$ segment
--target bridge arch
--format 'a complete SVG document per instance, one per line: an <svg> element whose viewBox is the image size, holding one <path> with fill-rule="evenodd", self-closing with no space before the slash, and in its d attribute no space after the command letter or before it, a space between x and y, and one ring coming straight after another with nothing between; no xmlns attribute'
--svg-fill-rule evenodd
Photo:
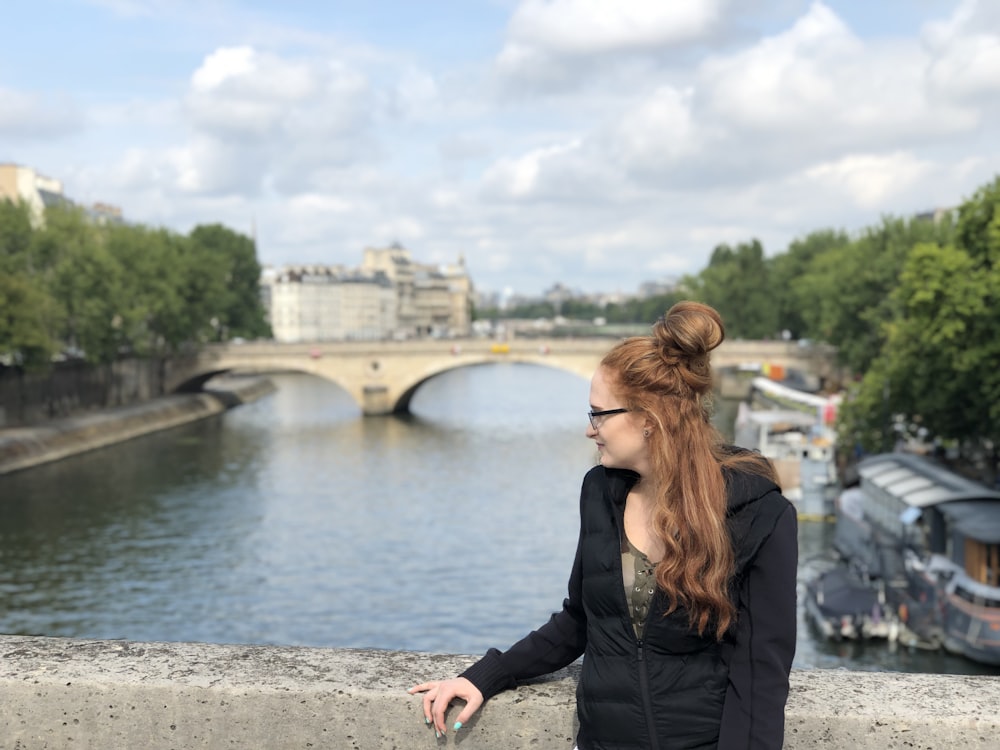
<svg viewBox="0 0 1000 750"><path fill-rule="evenodd" d="M567 371L589 380L603 356L616 341L610 338L536 340L519 339L508 342L496 342L489 339L332 342L289 344L265 341L207 346L191 361L180 364L169 373L167 390L209 379L209 374L230 371L245 373L300 371L324 378L347 391L361 407L365 416L407 412L414 395L423 383L451 369L501 362L531 364ZM727 342L711 355L715 369L754 361L776 363L813 372L830 370L834 351L804 349L793 342Z"/></svg>
<svg viewBox="0 0 1000 750"><path fill-rule="evenodd" d="M583 374L578 367L574 367L565 362L549 360L543 357L518 357L507 359L498 359L494 357L480 356L478 357L467 357L460 360L453 359L440 361L424 372L404 382L399 386L391 408L392 413L408 413L413 397L425 383L448 372L459 369L492 365L517 364L545 367L583 377L589 378L591 373Z"/></svg>
<svg viewBox="0 0 1000 750"><path fill-rule="evenodd" d="M174 387L172 392L177 393L195 393L203 391L205 384L213 378L227 373L231 371L229 368L214 368L194 375Z"/></svg>

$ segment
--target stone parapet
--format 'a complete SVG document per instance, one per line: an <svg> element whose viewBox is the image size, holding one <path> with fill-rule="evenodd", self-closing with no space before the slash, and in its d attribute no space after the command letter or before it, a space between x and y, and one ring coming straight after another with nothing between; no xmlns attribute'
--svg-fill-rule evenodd
<svg viewBox="0 0 1000 750"><path fill-rule="evenodd" d="M438 741L424 724L419 699L404 692L415 682L459 673L475 657L384 651L174 643L144 643L13 636L0 636L0 750L31 750L133 748L145 750L188 750L196 748L342 748L354 750L407 750L455 745L473 750L569 750L573 747L575 667L496 697L468 725ZM890 748L1000 748L1000 677L851 672L836 670L797 670L792 672L785 749L840 748L883 750Z"/></svg>

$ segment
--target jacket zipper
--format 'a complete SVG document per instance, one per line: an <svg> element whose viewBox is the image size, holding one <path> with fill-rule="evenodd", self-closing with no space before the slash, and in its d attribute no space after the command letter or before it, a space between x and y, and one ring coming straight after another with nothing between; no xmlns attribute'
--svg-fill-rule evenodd
<svg viewBox="0 0 1000 750"><path fill-rule="evenodd" d="M624 586L624 576L621 563L621 554L616 556L617 561L619 586L622 596L622 602L624 606L623 615L627 631L636 644L637 666L639 674L640 691L643 711L645 718L650 750L660 750L653 718L653 709L649 686L649 678L643 639L637 638L629 616L629 605ZM619 535L619 549L620 551L624 533L623 518L615 513L615 519ZM652 601L650 605L643 628L644 634L653 610Z"/></svg>
<svg viewBox="0 0 1000 750"><path fill-rule="evenodd" d="M649 684L647 664L645 660L644 645L642 639L637 639L637 660L639 675L640 688L650 745L651 750L659 750L659 746L655 726L653 719L653 712Z"/></svg>

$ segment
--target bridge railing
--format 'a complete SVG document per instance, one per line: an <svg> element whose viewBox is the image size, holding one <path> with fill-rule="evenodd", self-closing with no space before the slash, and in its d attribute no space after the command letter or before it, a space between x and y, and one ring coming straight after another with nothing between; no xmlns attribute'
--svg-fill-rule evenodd
<svg viewBox="0 0 1000 750"><path fill-rule="evenodd" d="M419 681L458 674L473 657L402 652L173 643L148 643L0 636L0 747L23 750L138 748L145 750L187 750L195 748L350 748L357 750L436 748L453 745L484 750L523 748L567 750L575 737L575 668L493 698L467 726L439 741L423 722L420 699L404 692ZM887 748L995 748L1000 731L1000 678L823 670L793 670L786 719L785 750L824 748L883 750Z"/></svg>

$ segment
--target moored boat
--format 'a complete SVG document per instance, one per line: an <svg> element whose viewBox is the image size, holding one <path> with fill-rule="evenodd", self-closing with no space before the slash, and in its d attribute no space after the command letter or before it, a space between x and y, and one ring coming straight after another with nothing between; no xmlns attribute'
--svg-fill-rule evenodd
<svg viewBox="0 0 1000 750"><path fill-rule="evenodd" d="M984 663L1000 665L1000 493L957 474L920 455L890 452L865 459L858 464L859 485L844 491L839 498L834 544L845 565L859 572L860 579L881 590L891 613L920 646L939 647Z"/></svg>
<svg viewBox="0 0 1000 750"><path fill-rule="evenodd" d="M806 584L805 599L805 613L825 637L834 640L864 640L878 638L897 640L899 636L899 619L886 604L883 593L845 565L838 565L820 573Z"/></svg>
<svg viewBox="0 0 1000 750"><path fill-rule="evenodd" d="M816 415L793 409L768 409L754 410L747 403L741 402L734 428L734 442L738 446L758 451L770 460L775 468L783 494L795 505L800 519L824 519L833 515L838 486L835 468L835 437L832 430L821 422Z"/></svg>

